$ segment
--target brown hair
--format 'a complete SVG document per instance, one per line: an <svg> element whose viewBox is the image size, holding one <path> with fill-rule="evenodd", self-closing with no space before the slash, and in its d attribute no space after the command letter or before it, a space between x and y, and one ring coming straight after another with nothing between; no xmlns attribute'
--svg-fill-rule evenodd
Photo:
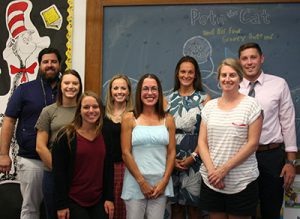
<svg viewBox="0 0 300 219"><path fill-rule="evenodd" d="M57 136L57 140L59 140L66 132L67 136L69 145L72 138L74 138L77 129L79 129L82 125L82 119L81 114L82 100L86 97L91 97L95 98L99 106L100 110L100 116L98 120L95 122L97 123L96 125L97 133L100 133L102 128L103 122L103 117L104 111L102 101L100 97L95 93L91 91L85 91L81 96L79 100L78 101L76 110L75 115L72 122L68 125L62 128L59 135Z"/></svg>
<svg viewBox="0 0 300 219"><path fill-rule="evenodd" d="M79 74L76 70L72 69L68 69L70 70L66 70L62 75L58 83L57 88L57 102L56 100L57 105L62 105L63 103L63 95L61 90L61 86L62 82L64 76L70 74L74 76L78 79L80 87L79 86L79 91L77 95L76 101L78 104L78 101L82 93L82 83L81 78Z"/></svg>
<svg viewBox="0 0 300 219"><path fill-rule="evenodd" d="M201 74L199 66L197 62L193 57L189 56L183 56L178 62L175 69L174 87L174 91L178 90L180 87L180 80L179 82L178 76L181 64L185 62L189 62L192 63L195 69L195 77L193 83L193 88L197 91L203 91L203 87L202 83Z"/></svg>
<svg viewBox="0 0 300 219"><path fill-rule="evenodd" d="M152 74L146 74L142 76L138 82L136 90L135 99L135 106L134 113L136 118L138 118L143 111L143 103L141 99L141 95L143 83L146 78L150 78L155 80L157 82L158 88L158 100L156 104L155 105L155 110L159 117L161 119L165 118L165 113L163 105L163 94L162 87L160 81L156 75Z"/></svg>
<svg viewBox="0 0 300 219"><path fill-rule="evenodd" d="M252 42L248 43L247 43L240 46L238 52L240 58L240 56L242 51L247 50L245 49L253 48L257 50L260 56L263 54L262 51L261 46L260 48L259 44Z"/></svg>

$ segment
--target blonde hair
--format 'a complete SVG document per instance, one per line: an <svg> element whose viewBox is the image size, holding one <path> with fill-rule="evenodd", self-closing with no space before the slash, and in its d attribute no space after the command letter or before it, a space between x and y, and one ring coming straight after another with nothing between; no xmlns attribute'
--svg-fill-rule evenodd
<svg viewBox="0 0 300 219"><path fill-rule="evenodd" d="M126 105L125 112L127 112L133 110L133 104L132 91L132 87L131 83L129 79L126 75L122 74L118 74L114 76L113 76L110 81L107 88L106 97L105 116L112 120L114 108L113 98L111 94L112 84L116 79L122 79L126 81L129 93L127 98L126 101Z"/></svg>
<svg viewBox="0 0 300 219"><path fill-rule="evenodd" d="M224 59L218 67L217 71L218 73L218 77L216 78L220 79L221 69L224 66L228 66L234 69L237 73L241 82L243 79L243 70L239 60L237 59L231 58L227 58L225 59Z"/></svg>

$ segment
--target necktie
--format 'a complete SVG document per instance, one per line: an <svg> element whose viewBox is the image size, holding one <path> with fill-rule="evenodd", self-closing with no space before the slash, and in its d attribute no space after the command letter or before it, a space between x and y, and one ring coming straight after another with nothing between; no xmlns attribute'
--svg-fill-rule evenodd
<svg viewBox="0 0 300 219"><path fill-rule="evenodd" d="M254 90L256 83L257 85L257 81L253 82L248 83L250 84L250 89L248 95L248 96L255 97L255 88Z"/></svg>

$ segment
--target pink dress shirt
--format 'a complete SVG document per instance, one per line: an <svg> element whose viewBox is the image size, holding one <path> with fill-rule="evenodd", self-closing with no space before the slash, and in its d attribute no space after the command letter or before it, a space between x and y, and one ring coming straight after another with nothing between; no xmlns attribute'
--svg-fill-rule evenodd
<svg viewBox="0 0 300 219"><path fill-rule="evenodd" d="M274 75L266 74L262 72L257 80L258 82L255 87L255 97L258 101L262 108L264 112L264 117L262 131L261 136L259 142L260 144L279 143L285 142L285 152L297 152L296 136L295 121L295 111L290 92L288 85L284 79ZM247 96L250 88L249 81L244 78L240 85L240 92Z"/></svg>

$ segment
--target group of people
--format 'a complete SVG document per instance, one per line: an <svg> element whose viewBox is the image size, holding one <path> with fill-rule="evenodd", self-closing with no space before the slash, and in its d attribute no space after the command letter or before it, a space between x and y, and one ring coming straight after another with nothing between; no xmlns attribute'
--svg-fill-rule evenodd
<svg viewBox="0 0 300 219"><path fill-rule="evenodd" d="M57 218L61 219L104 218L152 219L165 218L182 219L187 217L191 219L202 217L202 212L208 212L210 219L244 219L255 218L259 202L262 219L279 219L284 190L288 190L293 182L296 172L296 151L295 111L288 86L284 79L263 72L262 68L264 56L259 45L255 43L246 43L239 48L239 59L225 58L218 67L218 82L222 92L221 96L212 100L203 87L198 63L193 57L185 56L180 59L175 68L173 92L164 98L161 82L155 74L144 74L138 82L133 101L133 91L129 78L124 75L115 75L109 82L104 108L100 98L91 91L82 92L82 84L79 74L74 70L67 70L60 76L60 66L61 58L57 50L50 48L42 50L38 58L40 65L38 79L19 86L9 101L2 126L0 152L0 172L8 173L12 164L9 155L9 148L17 120L16 136L19 146L19 177L23 199L21 219L38 219L40 204L44 200L48 219ZM164 210L171 205L171 212Z"/></svg>

